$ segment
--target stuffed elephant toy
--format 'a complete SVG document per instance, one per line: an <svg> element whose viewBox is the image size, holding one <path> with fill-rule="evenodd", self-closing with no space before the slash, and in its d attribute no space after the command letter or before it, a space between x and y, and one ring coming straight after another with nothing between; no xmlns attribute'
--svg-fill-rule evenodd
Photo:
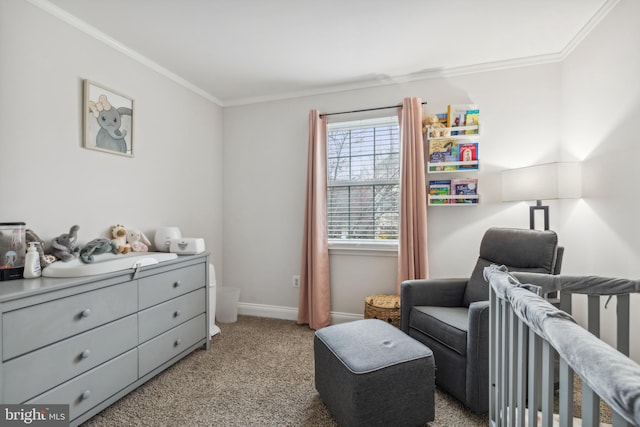
<svg viewBox="0 0 640 427"><path fill-rule="evenodd" d="M71 261L79 256L80 248L77 247L77 233L79 229L79 226L75 225L70 228L69 233L63 234L53 239L52 239L50 251L56 258L65 262Z"/></svg>

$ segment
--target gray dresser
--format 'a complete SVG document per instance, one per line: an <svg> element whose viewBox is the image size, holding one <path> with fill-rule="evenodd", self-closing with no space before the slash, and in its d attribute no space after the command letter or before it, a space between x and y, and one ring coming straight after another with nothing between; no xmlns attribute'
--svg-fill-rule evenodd
<svg viewBox="0 0 640 427"><path fill-rule="evenodd" d="M200 347L208 348L208 253L187 256L134 270L130 269L107 274L74 278L43 278L0 282L0 351L2 361L0 365L0 402L8 403L69 404L71 426L80 424L174 363Z"/></svg>

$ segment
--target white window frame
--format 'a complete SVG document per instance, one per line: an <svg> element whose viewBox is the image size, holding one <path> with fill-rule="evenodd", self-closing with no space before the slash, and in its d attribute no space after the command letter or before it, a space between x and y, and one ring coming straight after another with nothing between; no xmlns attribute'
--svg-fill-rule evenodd
<svg viewBox="0 0 640 427"><path fill-rule="evenodd" d="M379 256L397 256L398 239L335 239L329 238L329 248L332 254ZM388 115L371 119L353 120L328 124L328 136L331 131L345 129L372 128L370 127L392 124L398 125L397 117ZM399 203L399 197L400 177L392 179L376 180L372 180L364 182L352 181L341 181L331 182L328 175L328 188L348 186L352 182L354 187L364 185L368 186L393 184L398 186L398 205ZM398 130L398 162L400 162L400 135ZM399 233L399 214L398 216L398 235ZM328 169L330 166L331 161L328 161ZM328 157L331 155L328 148Z"/></svg>

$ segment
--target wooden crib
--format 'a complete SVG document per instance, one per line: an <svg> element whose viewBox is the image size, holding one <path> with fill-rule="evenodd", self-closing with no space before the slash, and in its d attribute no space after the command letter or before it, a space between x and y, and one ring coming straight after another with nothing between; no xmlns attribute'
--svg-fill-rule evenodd
<svg viewBox="0 0 640 427"><path fill-rule="evenodd" d="M491 426L539 426L600 426L600 398L612 409L612 425L616 427L640 426L640 366L629 358L630 340L630 294L640 292L640 281L594 277L555 276L529 273L508 273L505 268L493 265L485 269L485 277L490 283L490 407L489 418ZM611 297L607 304L617 309L617 350L600 340L600 299L603 295ZM571 297L573 293L586 294L588 299L587 330L577 324L571 316ZM573 414L574 386L574 374L580 378L582 386L581 414ZM554 291L560 291L560 302L552 304L542 296Z"/></svg>

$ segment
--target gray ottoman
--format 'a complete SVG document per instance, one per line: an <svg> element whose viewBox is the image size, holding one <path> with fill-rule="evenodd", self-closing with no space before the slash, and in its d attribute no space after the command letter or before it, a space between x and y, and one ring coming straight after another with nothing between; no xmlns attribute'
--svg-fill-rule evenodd
<svg viewBox="0 0 640 427"><path fill-rule="evenodd" d="M315 332L314 343L315 373L315 386L321 398L341 426L420 426L434 419L434 358L431 350L388 323L377 319L366 319L326 327Z"/></svg>

